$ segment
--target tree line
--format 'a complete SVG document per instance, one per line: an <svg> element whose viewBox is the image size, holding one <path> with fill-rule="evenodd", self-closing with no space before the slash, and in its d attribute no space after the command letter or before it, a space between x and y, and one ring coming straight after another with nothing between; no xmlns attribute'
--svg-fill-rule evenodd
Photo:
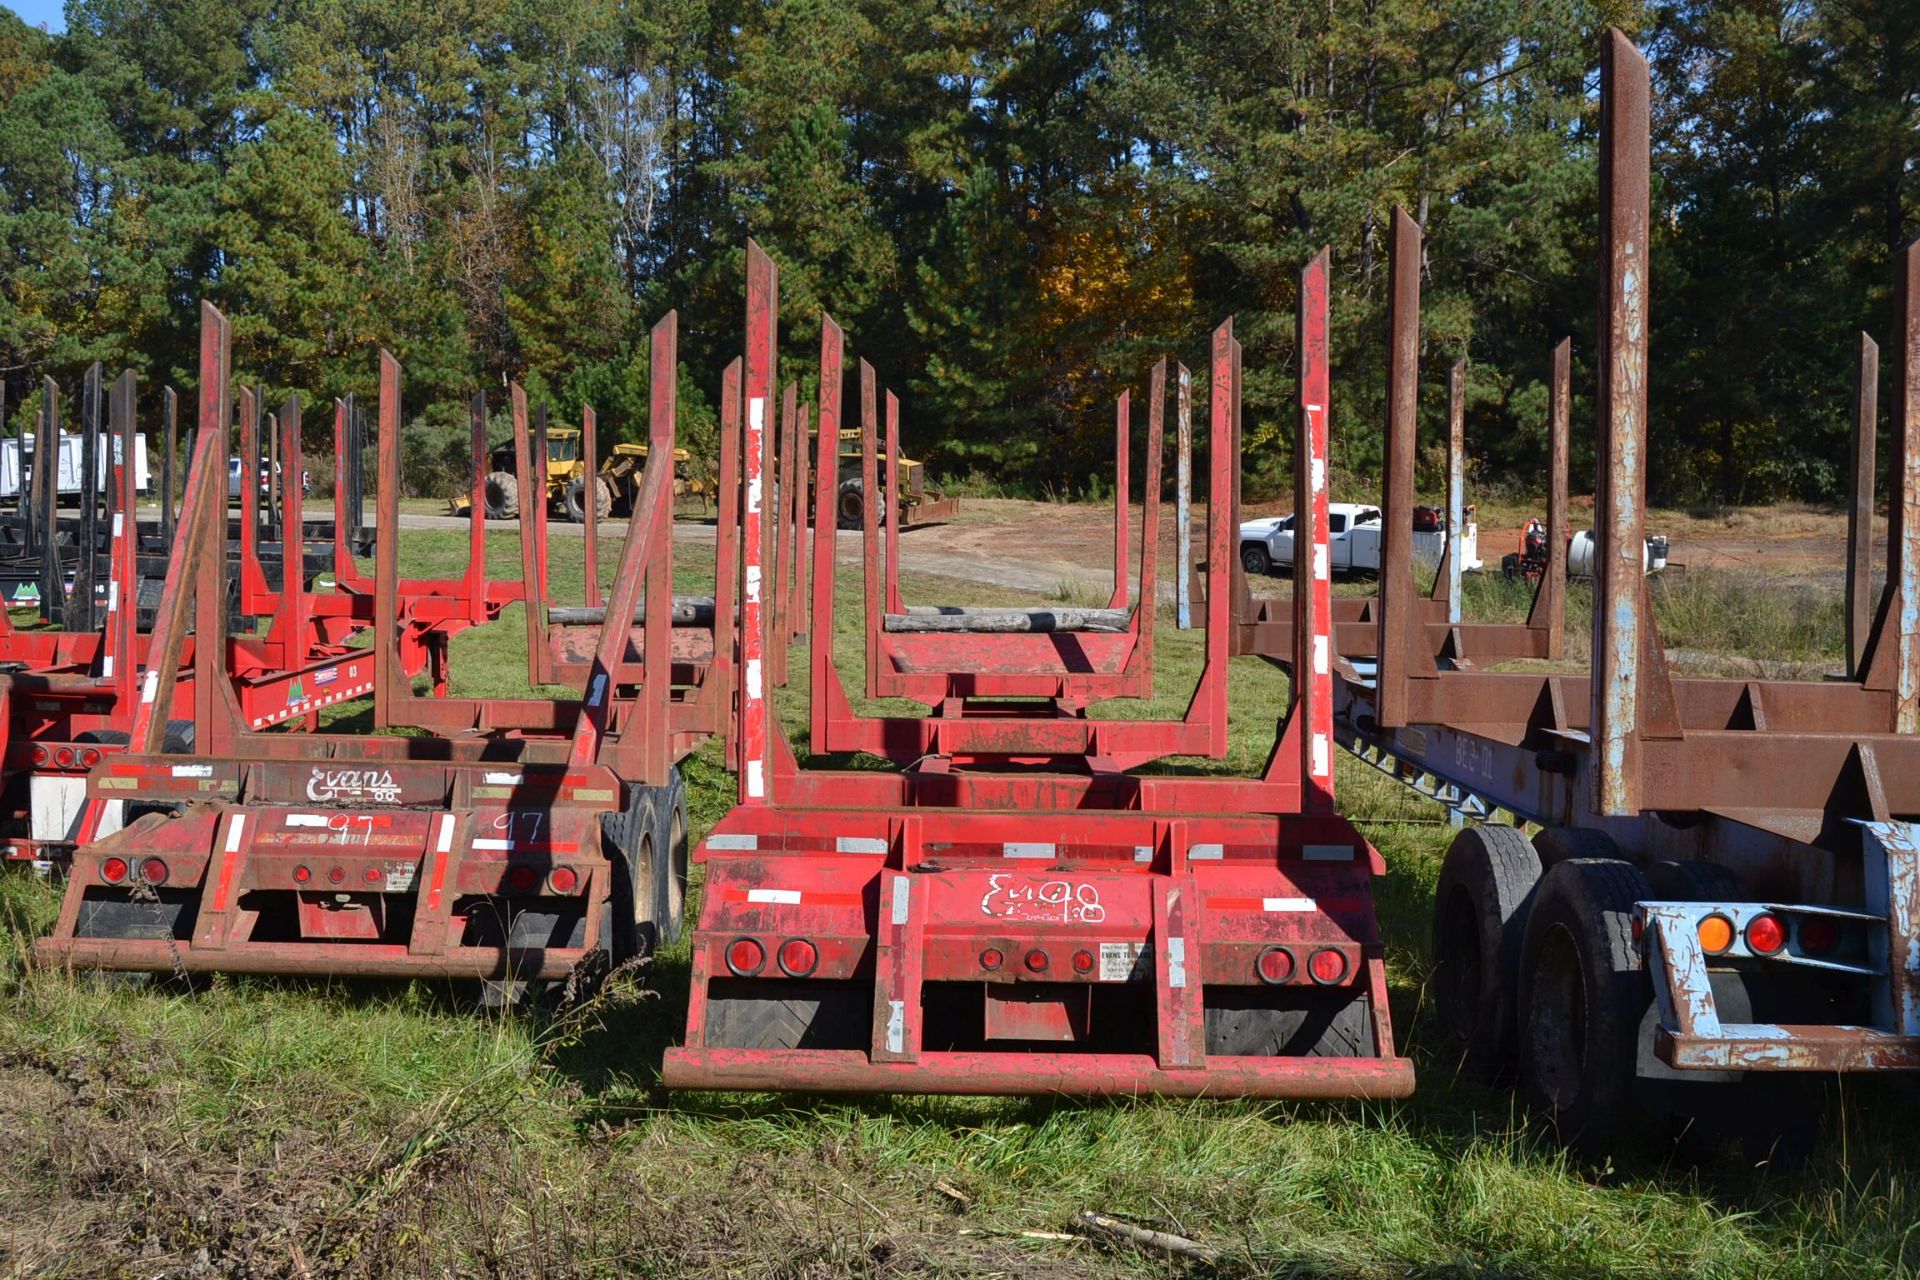
<svg viewBox="0 0 1920 1280"><path fill-rule="evenodd" d="M756 236L781 263L785 351L803 382L823 306L904 398L907 447L945 476L1027 493L1096 491L1108 462L1112 399L1165 353L1203 370L1205 332L1229 313L1246 348L1245 459L1252 492L1279 487L1288 465L1295 271L1323 243L1333 248L1334 451L1343 486L1363 491L1380 467L1388 216L1403 204L1425 229L1422 422L1440 425L1448 365L1468 360L1468 448L1481 484L1537 494L1544 466L1549 348L1563 334L1575 339L1576 468L1590 468L1599 34L1611 23L1638 34L1656 72L1651 484L1662 501L1825 500L1843 492L1855 331L1888 333L1893 251L1920 231L1920 5L1863 0L1145 0L1107 6L907 0L69 0L65 34L49 35L0 10L0 359L10 416L30 406L42 375L69 382L94 359L191 388L197 299L210 297L234 318L236 368L251 381L316 400L371 391L376 343L406 364L409 472L422 489L460 483L466 397L516 377L565 417L591 402L612 437L644 430L646 326L672 306L682 310L682 436L709 452L720 366L739 348L745 237Z"/></svg>

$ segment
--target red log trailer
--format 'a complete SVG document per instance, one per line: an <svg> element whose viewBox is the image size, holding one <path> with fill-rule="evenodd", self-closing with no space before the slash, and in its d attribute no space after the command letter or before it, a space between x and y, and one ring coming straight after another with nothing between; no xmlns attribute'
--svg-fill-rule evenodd
<svg viewBox="0 0 1920 1280"><path fill-rule="evenodd" d="M869 717L852 711L832 662L833 510L822 495L814 516L811 666L814 750L862 750L905 765L892 771L802 768L772 716L763 668L777 637L761 587L774 547L765 495L776 393L776 269L756 245L749 248L743 470L746 501L737 803L698 849L706 872L684 1045L667 1051L664 1080L670 1087L976 1093L1400 1096L1412 1089L1412 1065L1394 1053L1370 883L1382 864L1363 838L1333 810L1328 580L1321 574L1297 599L1301 681L1266 770L1256 779L1128 773L1126 767L1177 753L1222 754L1230 596L1209 605L1206 669L1180 721L1089 721L1084 707L1140 678L1139 647L1150 634L1153 497L1158 492L1166 364L1155 366L1150 389L1145 581L1123 632L1074 630L1042 610L911 614L891 609L870 553L865 588L868 686L933 701L927 717ZM1310 514L1305 540L1325 546L1326 256L1302 273L1299 509ZM1239 351L1227 324L1212 339L1211 493L1226 495L1237 460ZM831 475L842 414L842 333L822 318L817 473ZM1228 502L1215 502L1208 532L1216 564L1233 560ZM862 368L863 469L874 467L875 382ZM956 619L951 630L913 631L902 624L913 616Z"/></svg>

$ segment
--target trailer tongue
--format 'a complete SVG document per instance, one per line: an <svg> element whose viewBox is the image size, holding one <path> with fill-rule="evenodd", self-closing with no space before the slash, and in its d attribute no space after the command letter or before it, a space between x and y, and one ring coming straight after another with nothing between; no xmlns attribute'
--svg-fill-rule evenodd
<svg viewBox="0 0 1920 1280"><path fill-rule="evenodd" d="M833 661L833 515L824 486L814 516L811 652L813 749L862 751L905 765L896 771L802 768L773 717L761 671L785 639L760 596L774 548L764 496L773 466L768 419L775 397L775 268L756 245L749 248L743 464L745 511L738 803L699 847L707 883L694 945L686 1042L666 1052L664 1082L678 1088L850 1091L1388 1097L1411 1091L1412 1065L1394 1053L1370 882L1383 868L1376 853L1332 807L1329 591L1325 569L1326 257L1302 273L1300 439L1295 485L1317 571L1296 598L1299 684L1267 768L1255 779L1125 772L1170 755L1224 756L1230 592L1209 599L1205 667L1185 715L1174 721L1089 719L1086 706L1100 697L1144 695L1150 641L1166 365L1152 373L1140 593L1117 586L1113 606L1128 615L1123 628L965 626L965 609L919 615L957 620L940 629L907 629L897 586L898 539L889 538L883 591L874 515L867 513L866 624L868 691L922 700L925 717L867 716L852 709ZM1239 347L1224 324L1211 344L1210 492L1227 495L1238 459ZM842 333L822 318L817 474L831 474L841 421ZM1210 558L1234 562L1230 503L1211 504ZM873 479L876 392L863 368L863 467Z"/></svg>

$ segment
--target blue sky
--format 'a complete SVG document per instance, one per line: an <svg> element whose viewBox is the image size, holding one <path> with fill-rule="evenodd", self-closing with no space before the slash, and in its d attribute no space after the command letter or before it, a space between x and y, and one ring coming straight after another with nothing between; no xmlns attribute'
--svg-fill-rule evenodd
<svg viewBox="0 0 1920 1280"><path fill-rule="evenodd" d="M45 25L49 31L59 32L64 30L64 0L11 0L5 5L0 7L8 8L31 26Z"/></svg>

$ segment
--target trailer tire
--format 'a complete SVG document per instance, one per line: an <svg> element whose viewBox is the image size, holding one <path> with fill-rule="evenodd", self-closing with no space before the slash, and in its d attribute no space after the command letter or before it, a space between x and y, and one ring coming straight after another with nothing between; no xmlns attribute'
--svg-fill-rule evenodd
<svg viewBox="0 0 1920 1280"><path fill-rule="evenodd" d="M1542 859L1522 831L1510 826L1478 825L1464 828L1450 844L1436 886L1432 936L1436 1019L1447 1054L1469 1078L1497 1082L1511 1077L1515 1054L1520 961L1530 903L1543 872Z"/></svg>
<svg viewBox="0 0 1920 1280"><path fill-rule="evenodd" d="M862 480L857 477L842 481L837 489L836 512L837 528L844 530L858 530L864 528L865 508L865 494Z"/></svg>
<svg viewBox="0 0 1920 1280"><path fill-rule="evenodd" d="M493 471L486 476L483 486L483 493L486 518L504 520L517 518L520 512L520 498L517 478L513 473L504 471Z"/></svg>
<svg viewBox="0 0 1920 1280"><path fill-rule="evenodd" d="M1210 994L1205 1011L1206 1052L1210 1055L1270 1057L1375 1058L1370 1001L1358 991L1313 992L1296 1008L1272 1008L1256 1002L1268 997L1265 991L1241 988L1252 998L1240 1001L1228 993Z"/></svg>
<svg viewBox="0 0 1920 1280"><path fill-rule="evenodd" d="M1547 827L1533 835L1532 844L1538 855L1543 874L1563 862L1574 859L1624 861L1622 853L1613 838L1602 831L1572 827Z"/></svg>
<svg viewBox="0 0 1920 1280"><path fill-rule="evenodd" d="M602 819L602 846L609 865L609 890L602 922L603 943L614 966L650 952L656 937L653 863L657 821L655 788L633 783L627 787L626 806Z"/></svg>
<svg viewBox="0 0 1920 1280"><path fill-rule="evenodd" d="M1243 569L1249 576L1264 577L1271 573L1273 566L1272 558L1266 547L1256 542L1242 544L1240 548L1240 558Z"/></svg>
<svg viewBox="0 0 1920 1280"><path fill-rule="evenodd" d="M1632 904L1649 896L1646 878L1629 863L1601 859L1571 859L1544 874L1527 917L1520 972L1519 1067L1524 1092L1542 1120L1565 1143L1590 1157L1604 1154L1634 1118L1636 1064L1640 1027L1652 995L1631 932Z"/></svg>
<svg viewBox="0 0 1920 1280"><path fill-rule="evenodd" d="M683 776L677 766L670 770L668 784L655 790L653 846L653 918L657 945L669 945L679 940L683 933L689 871L689 855L687 791Z"/></svg>
<svg viewBox="0 0 1920 1280"><path fill-rule="evenodd" d="M705 1039L709 1047L754 1050L844 1049L861 1047L871 1042L872 1001L869 989L850 984L756 979L714 984L706 1003ZM752 995L722 994L729 985L752 991Z"/></svg>

